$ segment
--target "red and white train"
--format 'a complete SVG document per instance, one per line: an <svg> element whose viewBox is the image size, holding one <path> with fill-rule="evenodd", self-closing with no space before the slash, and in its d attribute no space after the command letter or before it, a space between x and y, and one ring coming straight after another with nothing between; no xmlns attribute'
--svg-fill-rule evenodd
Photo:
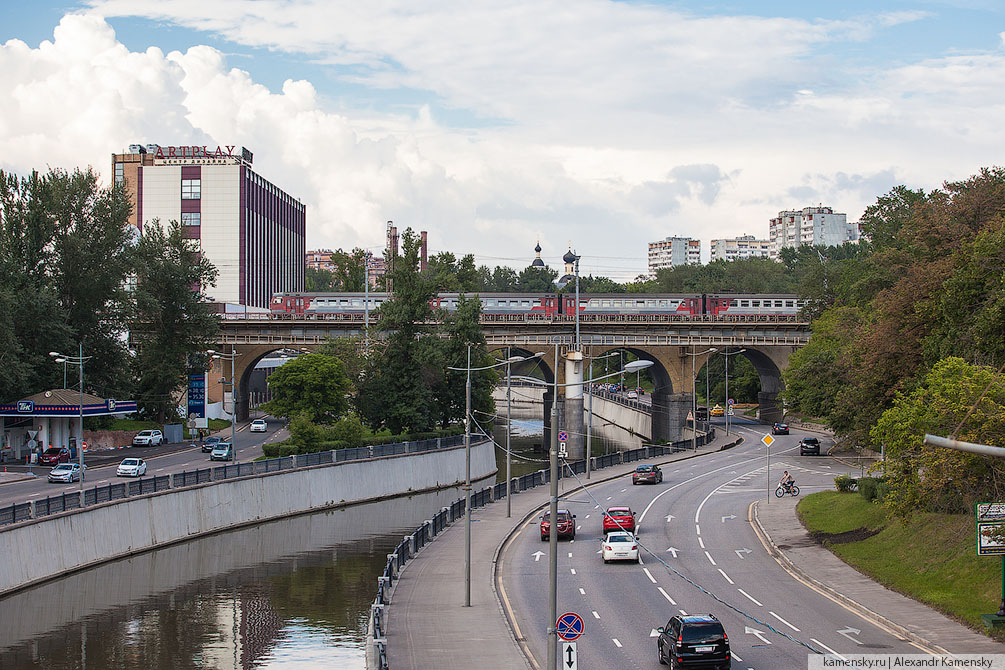
<svg viewBox="0 0 1005 670"><path fill-rule="evenodd" d="M791 294L655 294L612 293L608 294L580 294L579 309L581 317L665 316L676 315L682 318L705 316L720 317L785 316L795 318L806 302ZM273 296L270 309L271 318L296 318L317 319L362 317L368 306L372 314L390 297L385 293L326 293L278 293ZM555 294L479 293L483 316L535 318L558 320L576 315L576 296L567 294ZM435 309L455 310L461 293L439 293L429 304Z"/></svg>

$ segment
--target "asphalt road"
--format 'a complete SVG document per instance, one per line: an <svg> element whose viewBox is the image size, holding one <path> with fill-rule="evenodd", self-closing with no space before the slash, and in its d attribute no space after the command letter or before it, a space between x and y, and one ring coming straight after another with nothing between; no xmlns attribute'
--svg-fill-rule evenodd
<svg viewBox="0 0 1005 670"><path fill-rule="evenodd" d="M579 667L658 668L655 630L676 614L715 614L724 624L734 653L733 668L805 668L809 653L921 653L918 649L796 581L768 555L747 519L749 504L772 493L783 470L788 469L801 489L800 495L833 488L833 477L851 470L828 457L798 456L799 432L776 437L768 476L763 445L759 442L766 428L737 417L731 427L746 438L743 446L666 466L662 485L633 487L629 476L563 495L562 505L577 515L577 539L559 544L558 589L559 614L572 610L585 620L585 634L578 642ZM527 523L508 547L502 583L521 630L540 665L545 665L548 609L548 545L540 541L537 516ZM600 556L602 507L628 504L640 520L640 563L604 564Z"/></svg>
<svg viewBox="0 0 1005 670"><path fill-rule="evenodd" d="M180 448L176 445L165 445L161 447L132 447L115 451L117 458L109 461L96 452L102 463L87 467L84 480L84 489L106 484L127 481L131 478L116 476L116 468L123 458L134 457L143 458L147 463L147 477L253 460L262 455L262 444L273 440L276 433L282 430L282 420L266 417L268 425L266 433L250 433L247 424L238 427L235 437L237 461L229 462L209 462L209 453L203 453L200 448ZM8 505L65 493L78 492L81 483L49 483L45 476L52 466L34 466L31 471L39 475L37 479L13 482L0 486L0 505ZM229 439L229 434L223 439Z"/></svg>

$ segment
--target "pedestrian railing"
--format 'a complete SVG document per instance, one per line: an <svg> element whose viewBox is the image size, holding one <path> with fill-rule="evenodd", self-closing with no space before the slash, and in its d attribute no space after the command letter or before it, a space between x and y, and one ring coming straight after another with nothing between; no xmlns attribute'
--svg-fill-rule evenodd
<svg viewBox="0 0 1005 670"><path fill-rule="evenodd" d="M37 500L0 507L0 527L71 510L125 498L231 479L300 468L362 460L386 456L418 453L459 446L464 443L464 435L313 453L218 466L92 487L83 491L83 502L79 492L72 492ZM473 441L482 441L485 435L472 436Z"/></svg>
<svg viewBox="0 0 1005 670"><path fill-rule="evenodd" d="M390 589L408 560L452 523L465 516L466 497L461 497L416 528L412 534L406 536L388 556L384 570L378 580L377 594L371 606L368 627L368 657L372 658L374 670L388 670L386 631L386 607L390 601ZM692 449L694 445L703 446L715 440L715 428L693 440L685 440L666 445L653 445L591 458L591 470L598 470L615 465L658 457ZM550 469L544 469L511 479L513 495L550 482ZM472 510L506 497L506 482L501 482L471 494L471 504ZM559 478L585 473L586 460L564 462L559 470ZM722 447L727 448L735 445L738 441Z"/></svg>

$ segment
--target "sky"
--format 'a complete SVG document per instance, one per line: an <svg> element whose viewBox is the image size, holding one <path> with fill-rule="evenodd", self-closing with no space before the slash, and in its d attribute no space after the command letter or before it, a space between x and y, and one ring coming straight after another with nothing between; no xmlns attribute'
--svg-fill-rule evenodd
<svg viewBox="0 0 1005 670"><path fill-rule="evenodd" d="M307 248L383 248L385 223L428 231L430 252L473 253L478 264L526 267L539 239L545 261L557 270L570 244L582 257L580 273L629 280L646 270L647 243L670 236L700 238L706 262L711 239L750 234L767 239L769 219L781 211L823 204L857 222L866 207L897 184L930 190L999 163L1005 144L1005 4L990 0L682 2L507 0L341 2L328 0L107 0L4 2L0 13L0 169L14 172L91 166L110 182L110 156L132 144L247 146L255 155L255 171L307 204Z"/></svg>

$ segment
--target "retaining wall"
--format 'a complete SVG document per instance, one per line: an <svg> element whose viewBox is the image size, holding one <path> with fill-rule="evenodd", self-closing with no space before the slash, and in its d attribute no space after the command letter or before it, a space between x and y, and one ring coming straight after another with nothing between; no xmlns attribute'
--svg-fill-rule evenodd
<svg viewBox="0 0 1005 670"><path fill-rule="evenodd" d="M463 447L303 468L221 481L93 506L7 527L0 532L0 596L76 570L155 548L240 526L328 508L456 485L465 480L465 455ZM494 448L490 441L471 446L471 479L482 479L496 472Z"/></svg>
<svg viewBox="0 0 1005 670"><path fill-rule="evenodd" d="M592 398L592 409L595 423L598 418L648 439L652 439L652 415L645 413L615 402L609 401L595 394ZM591 402L589 398L583 402Z"/></svg>

